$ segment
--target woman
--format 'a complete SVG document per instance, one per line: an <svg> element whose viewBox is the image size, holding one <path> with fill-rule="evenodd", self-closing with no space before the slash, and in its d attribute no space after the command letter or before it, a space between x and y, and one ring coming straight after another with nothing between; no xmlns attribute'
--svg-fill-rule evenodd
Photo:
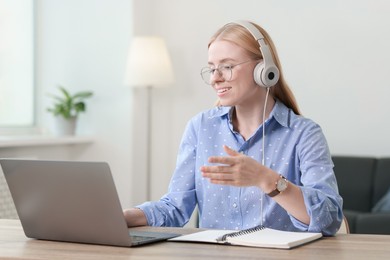
<svg viewBox="0 0 390 260"><path fill-rule="evenodd" d="M218 106L200 113L190 120L183 135L177 160L177 166L169 186L169 192L158 201L146 203L124 211L125 217L129 226L147 225L160 226L182 226L186 224L197 205L199 210L199 224L201 228L234 229L240 230L260 225L279 230L321 232L325 235L334 235L339 228L342 220L342 199L338 193L337 184L327 143L320 127L311 120L301 116L294 97L284 79L274 45L266 32L260 26L247 22L225 24L211 39L208 46L208 67L204 68L201 73L203 79L214 88L218 97Z"/></svg>

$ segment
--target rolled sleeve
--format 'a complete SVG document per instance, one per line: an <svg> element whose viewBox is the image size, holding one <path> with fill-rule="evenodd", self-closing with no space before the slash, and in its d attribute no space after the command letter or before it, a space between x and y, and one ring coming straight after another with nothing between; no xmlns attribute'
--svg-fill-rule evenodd
<svg viewBox="0 0 390 260"><path fill-rule="evenodd" d="M300 160L301 181L302 185L301 188L306 208L311 220L310 224L306 227L307 231L314 232L321 232L325 235L334 235L340 227L342 220L342 199L338 192L338 188L333 169L333 165L327 143L321 129L318 125L314 125L303 139L304 140L301 144L302 149L298 149L300 152L299 156ZM304 229L305 225L293 218L293 223L299 228Z"/></svg>

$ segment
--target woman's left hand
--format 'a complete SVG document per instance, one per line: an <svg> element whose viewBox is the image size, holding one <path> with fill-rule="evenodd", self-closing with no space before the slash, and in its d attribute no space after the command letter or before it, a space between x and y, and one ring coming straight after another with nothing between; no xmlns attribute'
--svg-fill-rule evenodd
<svg viewBox="0 0 390 260"><path fill-rule="evenodd" d="M260 183L264 176L262 173L266 172L268 169L255 160L224 145L223 147L228 156L213 156L209 157L208 162L213 163L220 164L215 166L201 166L202 177L209 178L211 183L216 184L239 186L256 186L261 187Z"/></svg>
<svg viewBox="0 0 390 260"><path fill-rule="evenodd" d="M212 156L207 160L211 163L220 164L213 166L201 166L202 177L209 178L211 183L216 184L239 186L256 186L258 187L267 194L274 190L276 181L280 178L278 173L275 172L271 169L264 166L255 160L224 145L224 149L228 156ZM293 216L302 222L308 225L310 223L310 219L304 201L301 189L290 182L287 190L277 196L273 197L274 200Z"/></svg>

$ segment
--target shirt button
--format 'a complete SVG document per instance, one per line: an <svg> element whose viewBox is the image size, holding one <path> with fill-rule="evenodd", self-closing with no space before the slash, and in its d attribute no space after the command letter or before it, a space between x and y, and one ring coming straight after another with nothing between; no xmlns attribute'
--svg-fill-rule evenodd
<svg viewBox="0 0 390 260"><path fill-rule="evenodd" d="M232 206L235 208L237 208L237 204L235 203L234 202Z"/></svg>

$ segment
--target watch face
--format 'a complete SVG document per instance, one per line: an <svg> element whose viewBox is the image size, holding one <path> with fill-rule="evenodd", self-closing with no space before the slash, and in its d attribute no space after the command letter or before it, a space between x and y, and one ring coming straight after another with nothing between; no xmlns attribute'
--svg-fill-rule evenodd
<svg viewBox="0 0 390 260"><path fill-rule="evenodd" d="M286 179L282 178L280 178L277 183L277 188L280 192L284 191L287 187L288 183L287 183Z"/></svg>

